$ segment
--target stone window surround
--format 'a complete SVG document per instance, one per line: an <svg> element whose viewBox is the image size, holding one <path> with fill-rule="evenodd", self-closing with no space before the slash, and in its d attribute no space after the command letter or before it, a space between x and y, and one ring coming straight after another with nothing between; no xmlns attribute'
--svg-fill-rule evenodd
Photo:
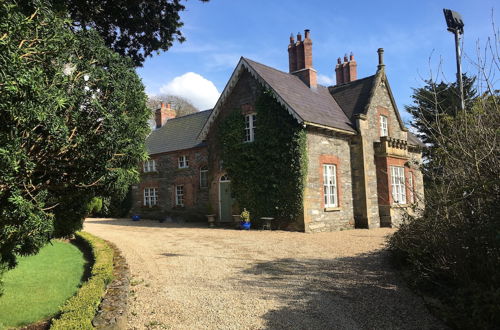
<svg viewBox="0 0 500 330"><path fill-rule="evenodd" d="M387 116L383 115L380 115L379 119L380 121L380 137L387 137L388 135L388 120Z"/></svg>
<svg viewBox="0 0 500 330"><path fill-rule="evenodd" d="M389 136L391 135L390 126L389 109L379 106L375 109L377 109L378 130L380 137L382 123L381 122L381 118L383 115L386 119L387 117L387 135L385 136Z"/></svg>
<svg viewBox="0 0 500 330"><path fill-rule="evenodd" d="M415 202L415 175L413 171L414 170L409 170L406 172L407 188L407 203L412 204L416 203Z"/></svg>
<svg viewBox="0 0 500 330"><path fill-rule="evenodd" d="M322 154L319 158L320 165L319 168L319 173L321 193L321 206L325 212L340 211L342 207L342 181L340 175L340 167L341 163L339 157L332 155ZM336 165L336 173L337 195L337 207L325 207L324 185L323 168L325 167L322 165L329 165L327 164Z"/></svg>

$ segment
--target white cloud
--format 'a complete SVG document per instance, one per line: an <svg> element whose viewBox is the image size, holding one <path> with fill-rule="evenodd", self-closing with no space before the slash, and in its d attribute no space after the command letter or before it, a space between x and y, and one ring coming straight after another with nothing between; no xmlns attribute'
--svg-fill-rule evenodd
<svg viewBox="0 0 500 330"><path fill-rule="evenodd" d="M196 107L201 110L213 108L220 95L220 94L213 82L194 72L188 72L180 76L176 77L168 83L160 88L160 93L170 95L180 96L185 98L191 102Z"/></svg>
<svg viewBox="0 0 500 330"><path fill-rule="evenodd" d="M317 78L318 82L319 83L326 86L330 86L335 85L335 81L334 81L333 77L330 77L325 75L319 74Z"/></svg>

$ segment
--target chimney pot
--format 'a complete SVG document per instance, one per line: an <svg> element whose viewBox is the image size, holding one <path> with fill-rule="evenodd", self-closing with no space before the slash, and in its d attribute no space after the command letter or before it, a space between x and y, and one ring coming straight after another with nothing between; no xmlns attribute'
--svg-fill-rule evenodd
<svg viewBox="0 0 500 330"><path fill-rule="evenodd" d="M340 66L341 62L342 64L341 60L340 56L339 58L338 56L337 62Z"/></svg>
<svg viewBox="0 0 500 330"><path fill-rule="evenodd" d="M295 42L294 38L293 33L291 33L290 38L290 45L294 44Z"/></svg>
<svg viewBox="0 0 500 330"><path fill-rule="evenodd" d="M351 51L349 61L354 61L354 56L352 52Z"/></svg>
<svg viewBox="0 0 500 330"><path fill-rule="evenodd" d="M377 51L378 55L378 62L379 60L378 69L384 68L383 67L385 66L383 57L384 53L384 49L383 48L379 48Z"/></svg>
<svg viewBox="0 0 500 330"><path fill-rule="evenodd" d="M346 53L344 56L344 63L348 62L348 58Z"/></svg>
<svg viewBox="0 0 500 330"><path fill-rule="evenodd" d="M309 39L310 35L310 31L309 29L305 29L304 31L305 39Z"/></svg>
<svg viewBox="0 0 500 330"><path fill-rule="evenodd" d="M297 40L298 42L302 41L302 36L299 31L297 35Z"/></svg>

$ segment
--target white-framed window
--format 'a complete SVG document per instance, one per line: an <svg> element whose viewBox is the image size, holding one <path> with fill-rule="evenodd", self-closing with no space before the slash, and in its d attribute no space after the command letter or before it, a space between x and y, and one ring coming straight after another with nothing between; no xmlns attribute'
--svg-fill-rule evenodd
<svg viewBox="0 0 500 330"><path fill-rule="evenodd" d="M158 204L158 201L157 188L144 188L144 193L143 191L144 199L144 206L148 206L151 207Z"/></svg>
<svg viewBox="0 0 500 330"><path fill-rule="evenodd" d="M392 195L394 203L399 204L406 204L406 193L405 182L404 167L391 166L391 177Z"/></svg>
<svg viewBox="0 0 500 330"><path fill-rule="evenodd" d="M155 172L156 170L156 164L154 159L149 159L143 163L143 172Z"/></svg>
<svg viewBox="0 0 500 330"><path fill-rule="evenodd" d="M184 206L184 186L182 185L176 185L175 188L175 198L176 206Z"/></svg>
<svg viewBox="0 0 500 330"><path fill-rule="evenodd" d="M207 188L208 186L208 170L207 166L204 166L200 168L200 188Z"/></svg>
<svg viewBox="0 0 500 330"><path fill-rule="evenodd" d="M380 115L380 136L383 137L388 136L388 118L385 116L384 115Z"/></svg>
<svg viewBox="0 0 500 330"><path fill-rule="evenodd" d="M189 163L188 159L186 155L183 155L178 158L178 168L187 168L189 167Z"/></svg>
<svg viewBox="0 0 500 330"><path fill-rule="evenodd" d="M245 137L244 142L250 142L254 141L255 137L256 121L256 114L248 114L246 115L245 116Z"/></svg>
<svg viewBox="0 0 500 330"><path fill-rule="evenodd" d="M409 172L408 179L408 186L409 194L408 199L409 197L409 203L413 204L414 202L414 188L413 177L413 173L411 172Z"/></svg>
<svg viewBox="0 0 500 330"><path fill-rule="evenodd" d="M336 178L336 165L330 164L323 164L323 177L324 201L325 207L338 207L337 179Z"/></svg>

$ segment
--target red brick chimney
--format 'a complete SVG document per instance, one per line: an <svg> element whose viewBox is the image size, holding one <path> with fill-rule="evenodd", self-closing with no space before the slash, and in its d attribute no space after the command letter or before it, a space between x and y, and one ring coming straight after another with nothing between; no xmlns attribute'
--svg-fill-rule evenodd
<svg viewBox="0 0 500 330"><path fill-rule="evenodd" d="M288 47L289 59L289 72L300 78L305 84L311 88L317 88L317 73L312 66L312 41L310 38L310 30L304 30L304 40L302 40L302 36L299 32L297 35L297 42L294 41L293 35L290 36L290 43Z"/></svg>
<svg viewBox="0 0 500 330"><path fill-rule="evenodd" d="M344 56L344 61L345 62L341 63L341 58L338 58L337 63L335 68L336 76L336 84L338 85L351 82L357 80L357 64L355 60L352 51L348 59L347 55Z"/></svg>
<svg viewBox="0 0 500 330"><path fill-rule="evenodd" d="M165 104L163 101L160 108L156 110L155 115L156 127L157 129L163 126L168 120L168 119L172 119L176 117L176 112L175 110L171 108L171 104L169 103Z"/></svg>

